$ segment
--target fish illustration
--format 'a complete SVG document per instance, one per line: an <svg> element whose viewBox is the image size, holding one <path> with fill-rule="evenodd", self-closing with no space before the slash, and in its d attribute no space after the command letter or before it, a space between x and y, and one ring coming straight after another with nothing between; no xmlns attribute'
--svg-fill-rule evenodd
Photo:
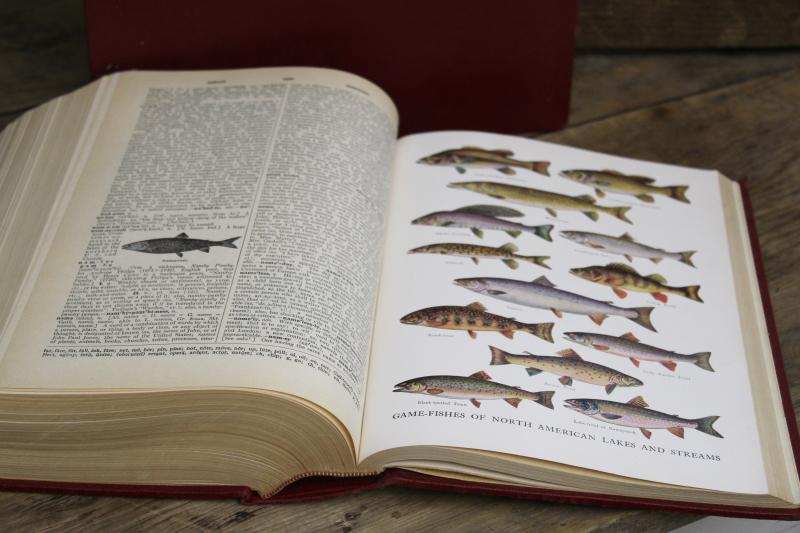
<svg viewBox="0 0 800 533"><path fill-rule="evenodd" d="M667 258L682 262L690 266L695 267L691 260L694 251L670 252L635 242L629 234L625 233L616 237L595 233L579 231L560 231L559 235L569 240L585 246L624 256L628 261L632 262L634 257L638 257L648 259L654 263L659 263L662 259Z"/></svg>
<svg viewBox="0 0 800 533"><path fill-rule="evenodd" d="M181 233L175 237L169 238L159 238L139 241L123 245L122 249L147 253L164 254L175 254L179 257L183 257L183 253L196 250L209 253L211 246L218 246L232 248L238 247L233 243L241 237L235 237L219 241L189 238L186 233Z"/></svg>
<svg viewBox="0 0 800 533"><path fill-rule="evenodd" d="M574 293L558 289L546 277L542 276L530 282L512 279L487 277L454 279L455 284L481 294L485 294L507 302L550 310L560 318L563 312L588 315L596 324L601 325L608 315L622 316L652 331L656 331L651 322L650 315L654 307L622 308Z"/></svg>
<svg viewBox="0 0 800 533"><path fill-rule="evenodd" d="M515 171L512 167L521 168L535 172L545 176L549 176L548 168L551 162L545 161L522 161L510 158L514 155L513 151L503 149L489 150L477 147L467 146L459 149L446 150L420 159L416 163L421 164L439 166L453 166L461 174L465 173L467 168L493 168L506 175L515 175Z"/></svg>
<svg viewBox="0 0 800 533"><path fill-rule="evenodd" d="M476 339L476 331L496 331L501 333L509 339L513 339L514 332L520 331L532 334L548 342L553 342L552 333L553 323L523 323L513 319L489 313L481 303L474 302L466 306L444 306L432 307L418 310L401 317L400 322L404 324L424 326L436 328L458 330L466 330L471 338Z"/></svg>
<svg viewBox="0 0 800 533"><path fill-rule="evenodd" d="M618 386L624 387L641 386L643 382L633 377L605 366L583 360L577 353L569 349L556 352L562 357L540 356L525 352L526 355L512 354L495 347L489 346L491 353L490 365L498 365L513 364L526 367L527 373L532 376L545 372L560 376L559 380L564 386L572 385L573 379L590 384L604 386L608 395Z"/></svg>
<svg viewBox="0 0 800 533"><path fill-rule="evenodd" d="M523 232L531 233L547 241L552 242L550 233L554 225L545 225L529 226L500 219L495 217L522 217L523 213L514 209L501 206L483 205L473 205L450 211L439 211L415 219L411 223L417 225L426 225L459 228L469 228L478 238L483 238L483 230L497 230L504 231L512 237L516 238Z"/></svg>
<svg viewBox="0 0 800 533"><path fill-rule="evenodd" d="M502 399L516 408L522 400L528 400L538 403L546 408L553 409L552 397L556 391L545 391L533 392L491 381L491 377L482 370L467 377L447 375L426 376L412 379L396 384L393 392L419 393L454 399L467 399L476 407L480 407L481 400L493 400Z"/></svg>
<svg viewBox="0 0 800 533"><path fill-rule="evenodd" d="M565 332L565 339L605 352L630 359L633 364L638 367L641 360L658 362L669 370L674 371L678 363L684 363L693 364L706 371L715 372L709 363L711 352L700 352L692 354L681 354L642 343L634 334L629 332L619 337L597 333L583 332Z"/></svg>
<svg viewBox="0 0 800 533"><path fill-rule="evenodd" d="M448 184L449 188L465 189L499 199L510 201L516 203L543 208L553 217L557 216L557 210L565 210L580 211L594 221L598 220L600 212L608 214L628 223L632 223L626 216L626 212L630 210L630 206L616 207L595 205L595 199L589 195L584 195L573 197L541 190L493 182L480 181L476 182L457 182Z"/></svg>
<svg viewBox="0 0 800 533"><path fill-rule="evenodd" d="M648 429L666 429L674 435L680 438L684 438L684 428L694 429L718 438L724 438L712 426L720 416L711 416L695 419L687 419L674 415L670 415L650 409L648 405L640 395L625 403L594 399L565 399L565 407L592 418L612 424L629 427L638 428L646 438L650 439L652 432Z"/></svg>
<svg viewBox="0 0 800 533"><path fill-rule="evenodd" d="M665 293L677 294L698 302L703 302L699 295L700 286L696 285L681 287L668 286L665 278L658 274L652 274L646 277L641 275L634 269L627 265L619 263L611 263L605 266L592 266L580 268L573 268L569 270L570 273L582 279L611 287L614 293L620 298L624 298L628 295L623 289L639 292L649 293L657 300L663 303L667 303L668 299Z"/></svg>
<svg viewBox="0 0 800 533"><path fill-rule="evenodd" d="M685 203L690 203L685 194L689 186L653 186L654 178L632 175L626 175L614 170L565 170L558 174L563 177L595 188L597 196L601 198L605 196L605 191L623 194L631 195L643 201L650 203L654 202L653 194L663 195Z"/></svg>
<svg viewBox="0 0 800 533"><path fill-rule="evenodd" d="M501 259L503 263L512 269L517 269L519 266L518 260L529 262L540 266L547 269L551 269L545 262L550 256L528 256L515 254L520 250L512 242L496 248L487 246L459 243L439 243L418 247L408 251L409 254L417 254L421 253L449 255L454 256L470 257L475 264L479 263L479 257Z"/></svg>

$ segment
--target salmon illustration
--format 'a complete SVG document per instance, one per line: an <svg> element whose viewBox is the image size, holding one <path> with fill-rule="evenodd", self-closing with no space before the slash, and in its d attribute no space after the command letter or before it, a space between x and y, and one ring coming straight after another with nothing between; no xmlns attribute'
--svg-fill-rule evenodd
<svg viewBox="0 0 800 533"><path fill-rule="evenodd" d="M552 331L553 323L525 323L517 321L513 318L509 318L487 312L485 307L480 302L474 302L466 306L444 306L432 307L418 310L401 317L400 322L404 324L423 326L436 328L467 331L470 337L476 339L476 331L496 331L513 340L514 333L520 331L534 335L548 342L553 342Z"/></svg>
<svg viewBox="0 0 800 533"><path fill-rule="evenodd" d="M622 316L652 331L656 331L649 317L654 307L621 308L608 303L556 288L546 277L542 276L530 282L512 279L487 277L455 279L454 283L475 292L493 297L508 302L543 309L549 309L561 319L563 312L586 315L599 325L610 315Z"/></svg>
<svg viewBox="0 0 800 533"><path fill-rule="evenodd" d="M565 399L565 407L594 419L616 425L638 428L646 438L650 439L652 434L651 429L665 429L677 437L684 439L684 428L694 429L718 438L724 437L712 427L720 416L711 416L695 419L682 418L676 415L670 415L650 409L642 396L638 396L626 403L595 399Z"/></svg>
<svg viewBox="0 0 800 533"><path fill-rule="evenodd" d="M710 364L711 352L700 352L692 354L681 354L642 343L633 333L628 332L619 337L597 333L585 332L566 332L564 338L571 341L597 350L629 359L637 368L641 361L651 361L659 363L671 371L675 370L677 363L693 364L706 371L715 372Z"/></svg>
<svg viewBox="0 0 800 533"><path fill-rule="evenodd" d="M653 194L665 196L686 203L690 203L686 195L688 187L684 185L672 186L654 186L655 179L646 176L626 175L614 170L566 170L559 173L559 175L571 180L594 188L598 197L603 198L606 191L634 196L642 201L650 203L654 202Z"/></svg>
<svg viewBox="0 0 800 533"><path fill-rule="evenodd" d="M169 238L159 238L139 241L127 244L122 246L122 249L147 253L162 254L175 254L179 257L183 257L183 253L190 251L201 251L209 254L211 247L216 246L231 248L237 248L234 242L241 237L235 237L219 241L215 241L199 239L189 238L186 233L181 233L175 237Z"/></svg>
<svg viewBox="0 0 800 533"><path fill-rule="evenodd" d="M516 408L524 400L529 400L539 404L549 409L553 409L552 397L556 391L545 391L533 392L491 381L491 377L482 370L467 377L447 375L424 376L404 381L395 385L393 392L401 392L432 395L445 398L469 400L475 407L479 408L483 400L503 400Z"/></svg>
<svg viewBox="0 0 800 533"><path fill-rule="evenodd" d="M459 149L450 149L419 159L416 163L421 164L439 166L452 166L461 174L465 173L467 168L491 168L507 175L513 175L517 172L513 168L522 168L549 177L549 161L521 161L512 158L514 151L503 149L489 150L471 146L467 146Z"/></svg>
<svg viewBox="0 0 800 533"><path fill-rule="evenodd" d="M627 294L624 289L651 294L655 299L663 303L669 300L665 293L676 294L698 302L704 302L699 295L700 286L696 285L681 287L667 286L667 280L659 274L652 274L648 276L643 276L630 266L619 263L611 263L605 266L593 266L570 269L570 273L582 279L610 287L618 297L625 298Z"/></svg>
<svg viewBox="0 0 800 533"><path fill-rule="evenodd" d="M525 205L543 208L553 217L557 217L557 210L568 210L581 212L594 221L598 221L599 213L604 213L617 218L627 223L632 223L625 214L630 210L630 206L617 207L596 205L594 197L587 195L583 195L574 197L541 190L494 182L478 181L476 182L457 182L448 184L449 188L463 189L486 195L491 197Z"/></svg>
<svg viewBox="0 0 800 533"><path fill-rule="evenodd" d="M583 360L577 353L570 349L559 351L560 357L534 355L528 352L524 355L518 354L511 354L493 346L489 346L491 354L490 365L500 365L511 364L523 366L531 377L543 372L559 375L559 381L566 386L572 385L573 379L582 382L605 387L606 393L609 394L618 386L624 387L641 386L643 382L631 376L602 365Z"/></svg>
<svg viewBox="0 0 800 533"><path fill-rule="evenodd" d="M439 211L415 219L411 223L415 225L425 225L458 228L468 228L479 238L483 238L483 230L495 230L504 231L513 238L517 238L524 232L533 234L547 241L552 242L550 233L553 228L552 224L531 226L505 220L497 217L511 218L524 216L520 211L502 206L484 205L473 205L450 211Z"/></svg>
<svg viewBox="0 0 800 533"><path fill-rule="evenodd" d="M507 266L512 269L517 269L519 266L518 260L525 261L542 267L547 269L551 269L545 262L550 256L529 256L516 254L519 250L515 244L509 243L496 248L487 246L459 243L439 243L418 247L408 251L409 254L417 254L421 253L432 254L438 254L454 256L470 257L475 264L479 263L479 258L493 258L500 259Z"/></svg>
<svg viewBox="0 0 800 533"><path fill-rule="evenodd" d="M629 234L625 233L618 237L589 232L577 231L560 231L559 235L581 245L614 254L623 255L628 261L632 262L634 257L638 257L648 259L654 263L659 263L662 259L667 258L682 262L695 268L691 258L695 251L670 252L635 242Z"/></svg>

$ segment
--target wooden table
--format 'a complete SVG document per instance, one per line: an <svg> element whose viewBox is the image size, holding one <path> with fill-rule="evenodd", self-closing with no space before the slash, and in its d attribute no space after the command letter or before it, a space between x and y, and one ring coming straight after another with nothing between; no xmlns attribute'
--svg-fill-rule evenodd
<svg viewBox="0 0 800 533"><path fill-rule="evenodd" d="M797 412L800 388L800 234L800 52L591 54L576 58L570 127L538 137L546 140L631 157L720 170L734 178L748 177L781 344ZM146 529L152 531L243 530L363 531L444 530L475 531L667 531L700 518L692 514L633 511L387 488L324 501L288 505L247 507L232 501L201 501L0 493L0 523L9 531L53 529L61 531ZM79 8L75 0L55 0L30 7L16 0L0 7L0 128L30 106L83 85L88 80Z"/></svg>

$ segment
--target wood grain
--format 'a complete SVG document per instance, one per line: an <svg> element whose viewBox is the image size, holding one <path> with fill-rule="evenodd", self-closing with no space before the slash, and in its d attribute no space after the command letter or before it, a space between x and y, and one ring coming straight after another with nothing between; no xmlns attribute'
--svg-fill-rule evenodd
<svg viewBox="0 0 800 533"><path fill-rule="evenodd" d="M582 50L615 49L685 49L783 47L800 46L800 3L795 0L772 0L768 1L732 0L699 1L695 0L591 0L580 2L576 37L578 48Z"/></svg>

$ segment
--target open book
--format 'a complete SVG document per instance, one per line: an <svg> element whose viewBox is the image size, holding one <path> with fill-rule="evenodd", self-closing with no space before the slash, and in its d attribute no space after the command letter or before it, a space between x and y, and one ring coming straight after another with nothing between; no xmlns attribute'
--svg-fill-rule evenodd
<svg viewBox="0 0 800 533"><path fill-rule="evenodd" d="M632 160L515 137L464 131L433 132L396 139L398 115L389 97L367 80L341 72L306 67L205 72L134 72L112 75L31 111L6 128L0 142L0 479L136 486L248 486L266 499L306 476L376 476L390 468L479 490L499 487L516 496L554 494L579 502L594 494L625 502L682 502L683 508L766 509L793 514L800 504L800 482L780 385L781 367L774 362L740 186L717 172Z"/></svg>

